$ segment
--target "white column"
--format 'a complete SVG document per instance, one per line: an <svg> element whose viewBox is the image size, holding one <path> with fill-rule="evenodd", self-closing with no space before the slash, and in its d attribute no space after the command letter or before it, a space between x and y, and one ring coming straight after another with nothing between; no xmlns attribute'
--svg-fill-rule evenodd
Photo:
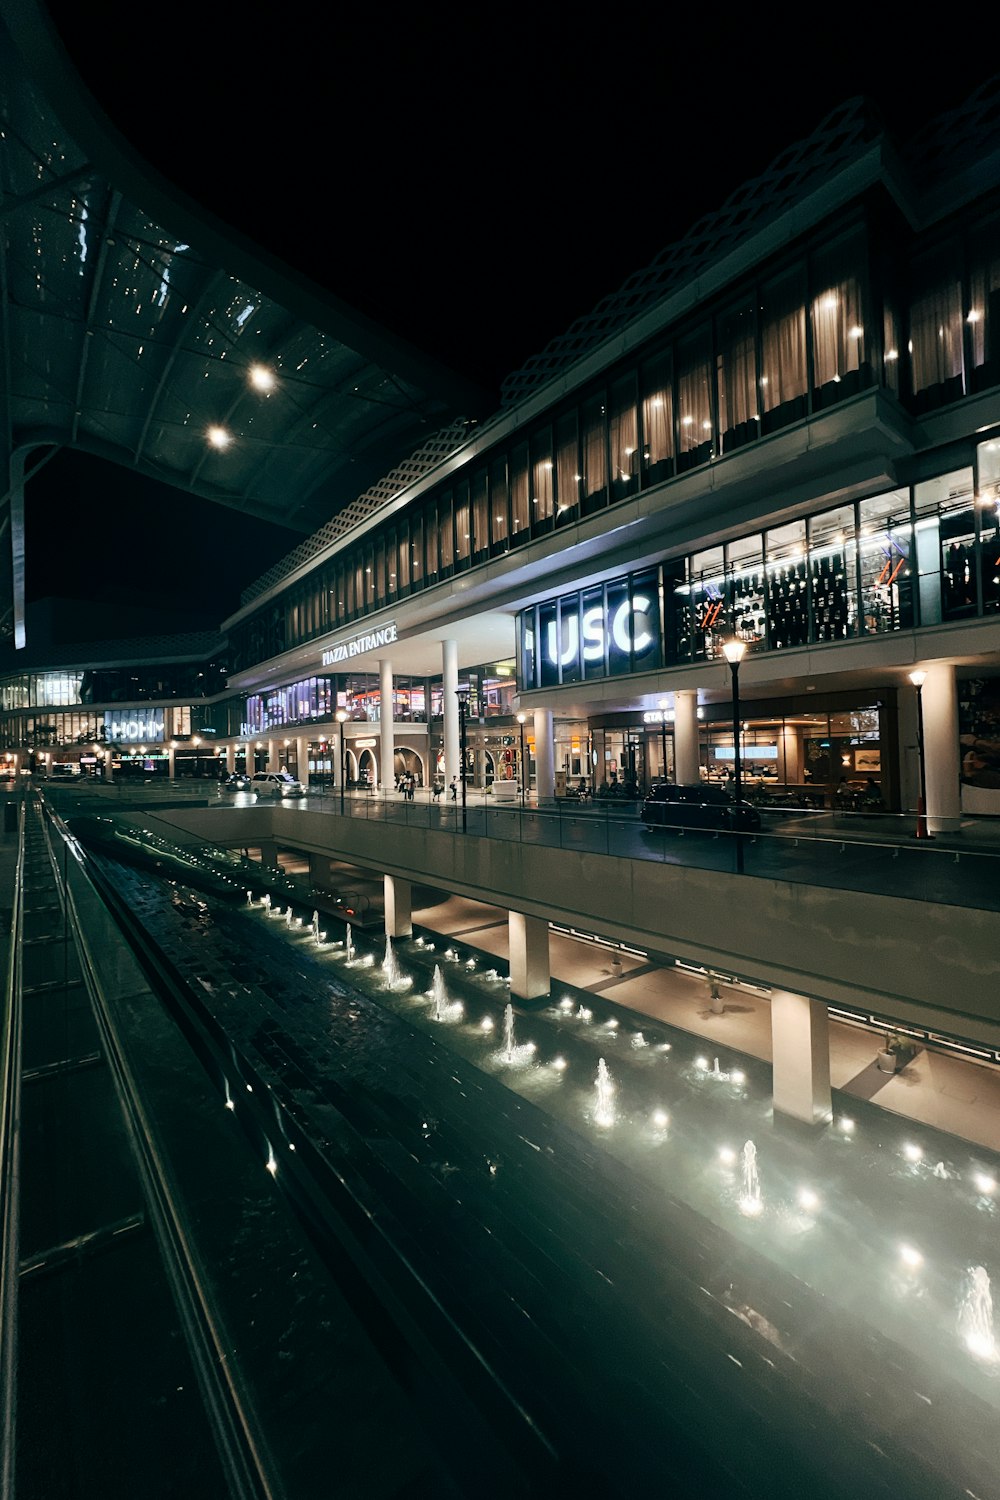
<svg viewBox="0 0 1000 1500"><path fill-rule="evenodd" d="M779 759L777 768L779 777L789 784L800 784L803 779L801 730L792 724L785 724L780 732L780 740Z"/></svg>
<svg viewBox="0 0 1000 1500"><path fill-rule="evenodd" d="M674 691L674 766L677 785L693 785L699 782L700 761L699 730L697 715L697 690Z"/></svg>
<svg viewBox="0 0 1000 1500"><path fill-rule="evenodd" d="M392 665L391 660L379 660L380 688L380 755L381 783L383 791L395 786L394 757L393 689Z"/></svg>
<svg viewBox="0 0 1000 1500"><path fill-rule="evenodd" d="M926 668L927 675L922 688L922 697L928 830L930 834L955 830L961 823L959 737L957 690L954 667L938 663Z"/></svg>
<svg viewBox="0 0 1000 1500"><path fill-rule="evenodd" d="M307 739L299 737L296 741L297 765L297 777L304 787L308 788L309 777L308 768L308 747L309 743Z"/></svg>
<svg viewBox="0 0 1000 1500"><path fill-rule="evenodd" d="M281 749L280 742L273 739L267 740L267 770L270 772L277 772L280 768L280 757Z"/></svg>
<svg viewBox="0 0 1000 1500"><path fill-rule="evenodd" d="M412 932L411 903L411 881L385 874L384 879L385 930L387 937L398 938L410 936Z"/></svg>
<svg viewBox="0 0 1000 1500"><path fill-rule="evenodd" d="M457 694L458 686L458 654L457 641L445 639L442 643L443 674L444 757L445 761L444 772L446 795L452 779L458 777L460 769L459 710Z"/></svg>
<svg viewBox="0 0 1000 1500"><path fill-rule="evenodd" d="M176 750L172 743L168 748L168 777L171 781L175 779L176 773Z"/></svg>
<svg viewBox="0 0 1000 1500"><path fill-rule="evenodd" d="M535 745L534 750L536 770L536 793L539 802L553 799L555 795L555 779L553 725L553 715L551 710L538 708L534 712L534 731Z"/></svg>
<svg viewBox="0 0 1000 1500"><path fill-rule="evenodd" d="M235 772L235 745L229 743L225 748L225 765L226 773L230 775Z"/></svg>
<svg viewBox="0 0 1000 1500"><path fill-rule="evenodd" d="M548 996L550 988L549 945L549 930L547 921L510 910L508 920L509 934L510 992L512 997L524 1000L534 1000Z"/></svg>
<svg viewBox="0 0 1000 1500"><path fill-rule="evenodd" d="M811 1125L829 1121L832 1115L829 1050L829 1017L825 1004L808 997L776 989L771 995L771 1015L774 1111Z"/></svg>

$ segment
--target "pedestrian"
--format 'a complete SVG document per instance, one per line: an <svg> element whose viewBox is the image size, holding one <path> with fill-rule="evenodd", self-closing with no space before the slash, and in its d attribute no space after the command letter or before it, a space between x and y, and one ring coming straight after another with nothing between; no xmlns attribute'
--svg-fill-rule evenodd
<svg viewBox="0 0 1000 1500"><path fill-rule="evenodd" d="M435 779L432 788L432 796L435 803L438 802L443 792L444 786L442 781Z"/></svg>
<svg viewBox="0 0 1000 1500"><path fill-rule="evenodd" d="M453 801L457 800L457 780L454 776L450 783L451 798Z"/></svg>

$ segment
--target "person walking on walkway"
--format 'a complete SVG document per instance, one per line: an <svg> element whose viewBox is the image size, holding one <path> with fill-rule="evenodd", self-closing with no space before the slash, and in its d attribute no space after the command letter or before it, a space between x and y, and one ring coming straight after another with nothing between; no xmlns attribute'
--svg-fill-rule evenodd
<svg viewBox="0 0 1000 1500"><path fill-rule="evenodd" d="M451 801L457 800L457 778L453 777L450 784Z"/></svg>

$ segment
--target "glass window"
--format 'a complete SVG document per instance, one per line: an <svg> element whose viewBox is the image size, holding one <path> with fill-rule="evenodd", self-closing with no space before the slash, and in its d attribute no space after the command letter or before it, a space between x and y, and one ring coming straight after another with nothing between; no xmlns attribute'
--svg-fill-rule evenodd
<svg viewBox="0 0 1000 1500"><path fill-rule="evenodd" d="M386 587L386 571L385 538L384 533L379 533L376 538L374 546L375 568L374 582L375 586L375 602L377 606L385 603L387 598Z"/></svg>
<svg viewBox="0 0 1000 1500"><path fill-rule="evenodd" d="M552 454L552 432L548 426L531 435L531 506L533 531L541 533L550 529L554 511L554 466Z"/></svg>
<svg viewBox="0 0 1000 1500"><path fill-rule="evenodd" d="M804 268L797 267L762 286L760 313L761 335L761 369L760 384L763 431L773 432L807 415L806 296Z"/></svg>
<svg viewBox="0 0 1000 1500"><path fill-rule="evenodd" d="M687 558L680 557L666 562L662 569L663 614L666 637L665 648L667 662L681 662L691 659L690 584L688 580Z"/></svg>
<svg viewBox="0 0 1000 1500"><path fill-rule="evenodd" d="M587 679L597 679L606 676L607 636L605 625L604 586L598 585L584 591L581 597L581 650L584 674Z"/></svg>
<svg viewBox="0 0 1000 1500"><path fill-rule="evenodd" d="M970 304L965 318L971 350L971 386L973 390L981 390L1000 383L1000 224L996 220L974 235L970 245Z"/></svg>
<svg viewBox="0 0 1000 1500"><path fill-rule="evenodd" d="M489 514L491 553L506 551L509 545L510 526L506 455L501 454L494 457L489 464Z"/></svg>
<svg viewBox="0 0 1000 1500"><path fill-rule="evenodd" d="M967 616L976 612L975 513L971 470L962 469L919 484L914 488L915 538L918 571L919 623L924 626L946 619Z"/></svg>
<svg viewBox="0 0 1000 1500"><path fill-rule="evenodd" d="M582 675L580 617L580 595L572 594L562 598L559 602L559 662L561 670L561 679L564 683L580 681Z"/></svg>
<svg viewBox="0 0 1000 1500"><path fill-rule="evenodd" d="M436 512L436 521L438 541L438 570L440 578L450 577L454 569L454 553L455 549L454 532L453 499L451 490L446 490L438 496Z"/></svg>
<svg viewBox="0 0 1000 1500"><path fill-rule="evenodd" d="M962 262L956 246L917 261L914 267L914 294L911 302L909 351L912 392L915 411L929 410L964 395L963 325L961 285L958 268Z"/></svg>
<svg viewBox="0 0 1000 1500"><path fill-rule="evenodd" d="M811 323L814 406L819 409L843 399L872 384L872 376L866 353L864 299L861 276L865 261L864 231L859 230L810 256L811 297Z"/></svg>
<svg viewBox="0 0 1000 1500"><path fill-rule="evenodd" d="M411 583L413 588L422 587L424 582L424 518L422 510L415 509L410 518Z"/></svg>
<svg viewBox="0 0 1000 1500"><path fill-rule="evenodd" d="M721 654L722 645L731 635L726 608L725 589L724 554L722 546L694 554L690 560L690 597L693 625L693 654L695 658L713 658Z"/></svg>
<svg viewBox="0 0 1000 1500"><path fill-rule="evenodd" d="M468 566L471 559L472 542L470 518L471 518L469 484L468 480L463 479L456 484L454 494L454 524L455 546L454 558L456 568Z"/></svg>
<svg viewBox="0 0 1000 1500"><path fill-rule="evenodd" d="M735 636L751 644L764 641L766 636L765 617L765 576L763 562L763 539L760 533L727 544L727 559L728 600L732 631Z"/></svg>
<svg viewBox="0 0 1000 1500"><path fill-rule="evenodd" d="M614 502L623 499L637 491L639 467L636 385L636 372L631 372L612 383L609 429L611 464L611 492Z"/></svg>
<svg viewBox="0 0 1000 1500"><path fill-rule="evenodd" d="M812 640L829 641L849 638L857 634L857 569L854 506L845 506L811 518L809 523L811 588Z"/></svg>
<svg viewBox="0 0 1000 1500"><path fill-rule="evenodd" d="M652 485L672 476L674 467L674 432L671 352L666 350L643 365L640 373L642 396L642 457L644 484Z"/></svg>
<svg viewBox="0 0 1000 1500"><path fill-rule="evenodd" d="M559 649L557 611L556 602L549 602L539 606L538 613L539 644L538 649L538 685L543 688L557 684L559 680Z"/></svg>
<svg viewBox="0 0 1000 1500"><path fill-rule="evenodd" d="M411 575L408 525L405 520L401 520L396 528L397 583L400 595L409 594L411 582Z"/></svg>
<svg viewBox="0 0 1000 1500"><path fill-rule="evenodd" d="M913 596L913 578L911 568L912 536L908 490L902 489L862 501L859 506L859 553L861 612L865 633L883 633L912 627L914 623Z"/></svg>
<svg viewBox="0 0 1000 1500"><path fill-rule="evenodd" d="M806 530L804 521L797 521L765 533L766 562L766 606L768 639L771 649L783 649L807 644L809 637L808 585L806 565Z"/></svg>
<svg viewBox="0 0 1000 1500"><path fill-rule="evenodd" d="M713 433L711 387L711 329L707 324L694 334L680 342L677 347L678 441L678 469L684 470L708 461L713 451Z"/></svg>
<svg viewBox="0 0 1000 1500"><path fill-rule="evenodd" d="M979 446L977 457L979 468L978 503L979 519L980 595L984 612L994 612L1000 609L1000 442L992 440Z"/></svg>
<svg viewBox="0 0 1000 1500"><path fill-rule="evenodd" d="M609 671L611 675L623 675L632 672L632 639L630 627L632 622L627 578L608 583L606 587L607 604L606 609Z"/></svg>
<svg viewBox="0 0 1000 1500"><path fill-rule="evenodd" d="M717 321L717 388L721 453L726 453L756 438L759 430L758 420L755 317L753 302L744 302L721 315Z"/></svg>
<svg viewBox="0 0 1000 1500"><path fill-rule="evenodd" d="M488 555L491 537L488 478L486 469L482 468L474 472L471 479L471 487L473 560L478 561Z"/></svg>
<svg viewBox="0 0 1000 1500"><path fill-rule="evenodd" d="M532 509L529 492L528 447L527 442L521 442L514 447L510 456L510 473L509 477L510 491L511 537L514 543L526 539L530 529L531 513Z"/></svg>
<svg viewBox="0 0 1000 1500"><path fill-rule="evenodd" d="M583 405L582 416L583 478L581 508L583 516L591 514L607 505L607 454L606 411L603 395L594 396Z"/></svg>
<svg viewBox="0 0 1000 1500"><path fill-rule="evenodd" d="M575 409L557 418L555 430L556 454L556 482L555 497L557 525L577 520L579 516L579 503L582 480L580 464L577 413Z"/></svg>

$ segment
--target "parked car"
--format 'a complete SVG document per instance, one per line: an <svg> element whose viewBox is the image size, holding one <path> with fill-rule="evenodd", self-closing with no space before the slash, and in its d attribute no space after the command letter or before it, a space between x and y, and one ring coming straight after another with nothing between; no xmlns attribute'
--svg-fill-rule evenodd
<svg viewBox="0 0 1000 1500"><path fill-rule="evenodd" d="M761 827L761 817L756 808L746 801L736 802L726 788L708 785L679 785L660 783L653 786L642 804L641 817L646 830L681 828L717 830L756 831Z"/></svg>
<svg viewBox="0 0 1000 1500"><path fill-rule="evenodd" d="M259 797L291 798L304 796L306 793L302 783L287 772L256 772L252 778L249 789Z"/></svg>
<svg viewBox="0 0 1000 1500"><path fill-rule="evenodd" d="M218 787L218 795L224 795L245 792L251 789L251 777L244 773L232 773L220 781Z"/></svg>

